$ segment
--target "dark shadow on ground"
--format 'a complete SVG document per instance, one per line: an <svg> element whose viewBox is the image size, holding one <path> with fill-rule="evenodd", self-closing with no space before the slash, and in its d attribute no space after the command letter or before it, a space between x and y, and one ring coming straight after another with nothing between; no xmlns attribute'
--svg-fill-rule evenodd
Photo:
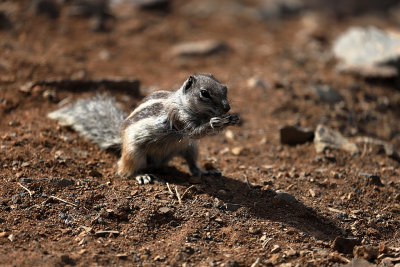
<svg viewBox="0 0 400 267"><path fill-rule="evenodd" d="M226 176L216 177L207 176L202 178L200 183L196 185L198 193L205 193L224 202L220 208L224 210L234 209L240 207L244 207L249 211L250 215L265 220L283 223L286 227L291 226L317 239L327 241L345 233L345 231L337 226L332 220L319 214L310 207L305 206L301 201L287 201L278 197L275 191L270 189L263 190L261 186L253 186L249 187L244 181L240 181ZM173 184L187 184L191 175L182 172L173 167L168 167L165 169L154 174L160 178L160 182L167 182Z"/></svg>

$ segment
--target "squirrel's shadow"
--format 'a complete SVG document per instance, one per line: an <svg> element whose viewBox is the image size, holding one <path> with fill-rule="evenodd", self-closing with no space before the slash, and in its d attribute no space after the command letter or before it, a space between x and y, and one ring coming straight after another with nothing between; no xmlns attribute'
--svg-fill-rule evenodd
<svg viewBox="0 0 400 267"><path fill-rule="evenodd" d="M298 200L291 198L279 197L275 191L270 189L263 190L261 186L249 186L243 181L224 176L216 177L206 176L201 179L201 183L195 185L199 193L205 193L221 201L215 201L214 206L216 206L225 212L233 212L237 210L240 212L249 212L250 218L253 216L259 219L282 223L284 228L291 227L297 228L301 232L304 237L308 235L320 240L333 240L336 236L345 234L344 230L335 225L333 221L326 217L318 213L310 207L308 207ZM162 181L174 184L183 184L187 183L190 176L180 171L173 167L168 167L162 171L154 173L160 177ZM240 210L241 206L246 209Z"/></svg>

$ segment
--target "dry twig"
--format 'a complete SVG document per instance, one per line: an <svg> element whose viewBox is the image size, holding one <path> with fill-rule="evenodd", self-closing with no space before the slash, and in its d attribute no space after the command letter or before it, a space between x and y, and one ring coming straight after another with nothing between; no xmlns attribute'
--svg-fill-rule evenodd
<svg viewBox="0 0 400 267"><path fill-rule="evenodd" d="M183 198L188 191L192 188L196 186L192 185L186 189L182 195L181 198L182 200Z"/></svg>
<svg viewBox="0 0 400 267"><path fill-rule="evenodd" d="M179 204L182 204L182 199L178 191L177 186L175 186L175 189L176 195L178 199Z"/></svg>
<svg viewBox="0 0 400 267"><path fill-rule="evenodd" d="M29 193L30 197L33 197L31 196L35 193L31 191L26 187L24 186L20 183L17 184L24 189Z"/></svg>
<svg viewBox="0 0 400 267"><path fill-rule="evenodd" d="M175 195L171 189L168 182L166 184L169 192L173 197Z"/></svg>
<svg viewBox="0 0 400 267"><path fill-rule="evenodd" d="M269 242L273 240L273 238L268 238L262 243L262 247L265 248L268 244Z"/></svg>
<svg viewBox="0 0 400 267"><path fill-rule="evenodd" d="M250 266L253 267L257 267L258 266L260 262L260 258L257 258L255 262Z"/></svg>
<svg viewBox="0 0 400 267"><path fill-rule="evenodd" d="M62 202L75 207L77 207L79 206L73 203L60 198L55 196L50 196L49 198L55 199Z"/></svg>

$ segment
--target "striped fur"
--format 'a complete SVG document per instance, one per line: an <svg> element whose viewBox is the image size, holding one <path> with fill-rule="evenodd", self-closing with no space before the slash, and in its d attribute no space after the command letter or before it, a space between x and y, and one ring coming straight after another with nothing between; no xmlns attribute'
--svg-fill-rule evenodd
<svg viewBox="0 0 400 267"><path fill-rule="evenodd" d="M220 132L224 127L237 123L239 117L226 114L230 107L227 98L227 88L211 75L207 74L191 75L180 88L174 92L164 91L158 91L147 96L139 106L124 120L125 114L116 108L114 99L101 97L85 100L80 100L73 104L48 114L48 117L59 121L61 125L70 126L84 136L104 149L111 148L122 148L121 157L118 163L118 173L122 176L129 176L137 173L150 166L159 167L165 165L173 156L180 156L186 159L190 170L193 175L200 175L206 173L197 166L198 144L197 139Z"/></svg>
<svg viewBox="0 0 400 267"><path fill-rule="evenodd" d="M179 155L186 159L192 174L197 175L204 173L197 165L198 143L196 139L219 132L223 128L230 124L230 120L219 118L229 110L229 106L227 98L227 88L211 75L193 75L176 92L158 91L145 98L143 103L132 112L124 123L122 134L123 145L121 158L118 164L118 171L121 176L128 176L148 166L159 167L165 165L173 157ZM201 90L207 90L210 96L206 99L200 95Z"/></svg>

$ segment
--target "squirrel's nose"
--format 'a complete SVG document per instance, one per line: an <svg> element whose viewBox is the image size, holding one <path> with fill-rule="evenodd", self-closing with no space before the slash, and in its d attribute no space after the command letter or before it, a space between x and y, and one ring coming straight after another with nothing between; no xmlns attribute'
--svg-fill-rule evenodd
<svg viewBox="0 0 400 267"><path fill-rule="evenodd" d="M224 112L228 112L230 109L230 105L227 103L223 105L223 108Z"/></svg>

